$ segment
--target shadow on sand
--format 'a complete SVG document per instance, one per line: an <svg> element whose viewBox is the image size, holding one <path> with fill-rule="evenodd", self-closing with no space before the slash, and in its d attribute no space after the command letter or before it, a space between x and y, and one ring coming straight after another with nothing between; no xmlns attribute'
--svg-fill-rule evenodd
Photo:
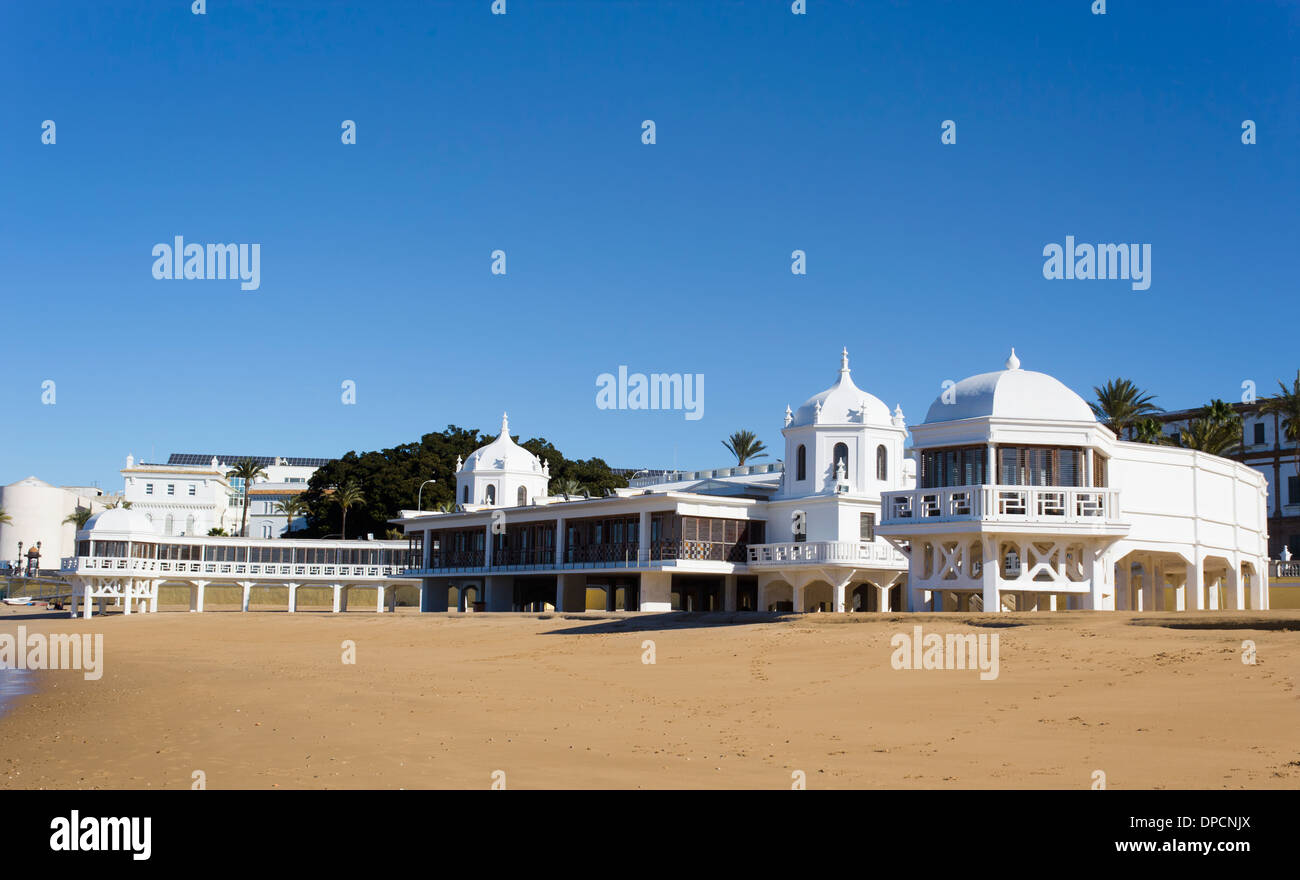
<svg viewBox="0 0 1300 880"><path fill-rule="evenodd" d="M620 616L597 617L594 621L591 614L567 614L559 613L539 615L540 620L552 619L593 621L587 626L548 630L544 634L575 635L659 631L770 623L794 619L802 616L783 612L666 612L650 614L639 613Z"/></svg>

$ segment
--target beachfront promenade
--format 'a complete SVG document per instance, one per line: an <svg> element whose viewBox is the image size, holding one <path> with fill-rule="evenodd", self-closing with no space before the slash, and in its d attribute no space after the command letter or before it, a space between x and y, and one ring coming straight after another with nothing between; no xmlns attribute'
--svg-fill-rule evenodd
<svg viewBox="0 0 1300 880"><path fill-rule="evenodd" d="M301 587L324 587L333 590L332 611L347 611L350 590L359 587L377 590L376 610L393 609L397 586L417 584L419 579L403 576L409 559L406 540L300 540L191 536L159 537L149 532L133 511L116 509L97 514L78 535L78 555L61 560L61 573L70 585L58 598L68 597L73 615L92 616L95 599L103 613L110 601L123 607L124 613L157 612L160 589L163 585L189 587L191 612L203 612L207 587L234 585L242 590L241 610L247 611L255 588L283 588L288 590L288 612L297 610L297 590Z"/></svg>

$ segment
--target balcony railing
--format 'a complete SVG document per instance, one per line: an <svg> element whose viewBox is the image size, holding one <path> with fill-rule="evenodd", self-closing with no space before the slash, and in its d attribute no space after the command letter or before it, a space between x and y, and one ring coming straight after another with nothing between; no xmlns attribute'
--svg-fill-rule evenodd
<svg viewBox="0 0 1300 880"><path fill-rule="evenodd" d="M748 561L752 566L787 565L805 563L838 564L854 564L905 563L905 558L900 551L883 541L867 542L850 542L829 541L825 542L790 542L750 545L748 549Z"/></svg>
<svg viewBox="0 0 1300 880"><path fill-rule="evenodd" d="M967 486L897 491L882 493L884 517L881 525L904 524L927 520L936 522L963 521L1026 522L1052 524L1068 523L1095 524L1120 522L1118 489L1090 487L974 485Z"/></svg>
<svg viewBox="0 0 1300 880"><path fill-rule="evenodd" d="M1300 561L1291 561L1269 560L1269 573L1270 577L1291 577L1300 578Z"/></svg>
<svg viewBox="0 0 1300 880"><path fill-rule="evenodd" d="M554 548L518 552L493 550L492 570L551 570L597 568L643 568L675 564L680 561L707 561L742 564L748 560L747 544L738 542L720 542L689 540L660 540L642 546L637 542L573 545L565 548L560 562L556 564ZM482 550L457 554L432 554L429 571L486 570ZM413 560L410 571L421 571L418 558Z"/></svg>
<svg viewBox="0 0 1300 880"><path fill-rule="evenodd" d="M401 565L341 564L294 564L205 561L164 560L133 557L69 557L61 560L61 571L69 573L82 573L112 576L171 575L184 577L199 576L262 578L385 578L401 577L404 570Z"/></svg>

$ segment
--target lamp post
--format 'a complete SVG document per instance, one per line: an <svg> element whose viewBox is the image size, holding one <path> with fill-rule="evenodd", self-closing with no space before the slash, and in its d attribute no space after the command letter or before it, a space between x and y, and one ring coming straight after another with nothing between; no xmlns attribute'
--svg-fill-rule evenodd
<svg viewBox="0 0 1300 880"><path fill-rule="evenodd" d="M422 512L422 491L425 485L432 483L436 483L436 479L430 479L425 481L420 485L417 497L417 510Z"/></svg>

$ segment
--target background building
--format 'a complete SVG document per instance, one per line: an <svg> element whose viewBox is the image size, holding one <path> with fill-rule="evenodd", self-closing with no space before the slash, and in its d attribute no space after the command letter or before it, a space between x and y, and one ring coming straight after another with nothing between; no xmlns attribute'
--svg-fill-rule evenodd
<svg viewBox="0 0 1300 880"><path fill-rule="evenodd" d="M129 455L123 473L125 499L151 523L154 533L161 536L206 535L215 527L233 535L241 528L244 481L226 476L238 461L249 457L265 470L267 478L258 480L248 491L248 536L270 538L283 536L290 525L288 516L276 509L279 503L305 490L312 473L329 460L324 458L196 454L171 454L166 463L138 463ZM305 526L305 517L294 517L292 527L297 530Z"/></svg>
<svg viewBox="0 0 1300 880"><path fill-rule="evenodd" d="M1269 557L1279 559L1283 546L1288 547L1293 558L1300 558L1300 477L1297 473L1296 443L1285 438L1279 415L1260 413L1260 403L1240 403L1231 406L1242 419L1242 449L1226 457L1248 465L1264 475L1268 486L1268 505ZM1166 435L1176 439L1179 433L1191 420L1200 416L1202 408L1155 413L1155 418L1164 423Z"/></svg>
<svg viewBox="0 0 1300 880"><path fill-rule="evenodd" d="M107 499L98 487L57 487L33 476L24 479L0 488L0 507L12 518L9 524L0 523L0 567L14 565L18 559L18 544L22 544L24 558L30 548L40 543L42 569L58 570L61 558L75 555L75 537L77 525L63 521L80 506L94 513L105 509Z"/></svg>

